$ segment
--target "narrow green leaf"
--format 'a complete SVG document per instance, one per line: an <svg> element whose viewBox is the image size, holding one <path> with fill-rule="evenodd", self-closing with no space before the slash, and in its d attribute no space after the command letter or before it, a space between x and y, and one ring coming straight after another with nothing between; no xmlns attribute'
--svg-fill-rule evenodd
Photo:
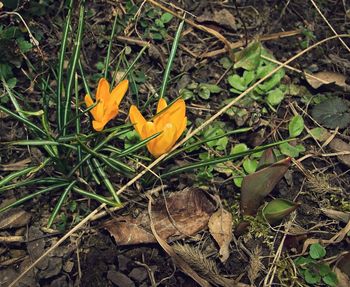
<svg viewBox="0 0 350 287"><path fill-rule="evenodd" d="M65 105L64 105L62 125L64 127L63 130L62 134L65 135L66 133L66 124L68 121L68 117L70 113L72 91L71 91L78 61L79 59L82 40L83 32L84 21L85 9L85 1L81 1L80 4L79 16L77 36L76 36L70 69L68 76L67 82L66 93Z"/></svg>
<svg viewBox="0 0 350 287"><path fill-rule="evenodd" d="M97 194L92 193L79 188L76 186L74 186L72 190L88 198L96 200L101 203L103 203L114 207L117 206L123 207L122 206L124 205L116 203L115 201L109 200L109 199L104 197Z"/></svg>
<svg viewBox="0 0 350 287"><path fill-rule="evenodd" d="M56 204L53 211L52 212L48 221L47 227L50 228L54 220L56 219L57 215L66 199L69 193L73 187L77 182L78 181L74 180L67 186Z"/></svg>
<svg viewBox="0 0 350 287"><path fill-rule="evenodd" d="M65 24L62 37L60 50L59 55L58 79L57 86L57 100L56 104L57 112L58 130L62 130L62 121L63 117L62 110L62 103L63 91L62 93L63 85L62 83L64 66L65 55L68 39L68 35L70 24L71 24L73 0L69 0L68 5L68 13L65 20Z"/></svg>
<svg viewBox="0 0 350 287"><path fill-rule="evenodd" d="M11 208L19 205L41 194L52 191L56 189L62 188L68 186L68 183L59 183L61 184L54 185L47 188L45 188L30 194L19 199L12 203L0 208L0 213L5 211Z"/></svg>
<svg viewBox="0 0 350 287"><path fill-rule="evenodd" d="M168 83L168 79L169 79L172 66L176 53L178 45L180 41L180 38L182 30L184 25L184 21L181 21L179 25L173 42L172 47L168 60L166 68L164 74L162 84L160 90L159 97L162 98L164 97L166 89Z"/></svg>

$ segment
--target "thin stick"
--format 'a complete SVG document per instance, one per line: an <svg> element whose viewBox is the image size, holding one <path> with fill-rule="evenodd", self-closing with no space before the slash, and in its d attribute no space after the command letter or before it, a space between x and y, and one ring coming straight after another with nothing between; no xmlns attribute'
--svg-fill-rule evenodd
<svg viewBox="0 0 350 287"><path fill-rule="evenodd" d="M338 34L326 18L320 10L317 5L314 1L315 0L310 0L313 5L317 11L326 23L330 29L331 29L334 34L338 36ZM348 45L344 42L342 38L339 37L340 42L342 43L344 47L348 50L349 53L350 51L350 49Z"/></svg>
<svg viewBox="0 0 350 287"><path fill-rule="evenodd" d="M308 47L277 67L264 77L258 81L244 92L234 99L228 104L222 108L215 114L205 122L197 128L191 132L187 134L185 138L173 147L169 152L164 154L158 158L154 161L122 187L117 191L118 195L125 191L129 187L142 177L147 171L151 169L163 160L168 154L176 149L196 134L207 126L230 108L250 92L256 88L260 84L268 78L291 62L296 59L318 46L328 41L341 37L345 37L350 38L350 34L343 34L345 35L340 35L329 37L318 42ZM79 223L60 239L41 256L35 261L14 280L8 287L13 287L33 268L46 256L52 251L56 248L67 239L70 235L74 233L78 230L88 222L102 209L106 206L106 204L102 204L94 210L89 214Z"/></svg>

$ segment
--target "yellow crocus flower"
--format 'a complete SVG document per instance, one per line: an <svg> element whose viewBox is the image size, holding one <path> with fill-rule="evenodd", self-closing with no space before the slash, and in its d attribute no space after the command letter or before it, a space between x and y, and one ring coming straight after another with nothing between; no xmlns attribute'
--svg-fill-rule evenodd
<svg viewBox="0 0 350 287"><path fill-rule="evenodd" d="M111 120L116 117L119 111L119 105L124 96L127 91L128 87L128 80L122 80L110 93L110 86L108 82L105 78L101 78L99 82L96 94L96 99L97 103L95 107L90 110L91 113L94 119L92 122L94 130L101 131L107 123ZM85 97L85 102L87 107L89 107L94 104L94 103L90 95L87 94Z"/></svg>
<svg viewBox="0 0 350 287"><path fill-rule="evenodd" d="M149 151L154 157L158 157L170 150L186 128L187 118L185 115L186 109L185 103L183 99L179 99L167 108L167 102L162 98L158 101L157 114L153 119L153 121L146 121L136 106L132 105L129 113L130 119L140 137L143 140L161 131L161 134L146 144Z"/></svg>

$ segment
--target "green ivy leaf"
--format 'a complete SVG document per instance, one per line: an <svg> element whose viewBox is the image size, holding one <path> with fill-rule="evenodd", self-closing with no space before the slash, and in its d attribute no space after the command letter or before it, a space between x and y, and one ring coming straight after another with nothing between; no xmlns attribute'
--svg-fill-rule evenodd
<svg viewBox="0 0 350 287"><path fill-rule="evenodd" d="M321 244L317 243L310 245L310 249L309 253L312 259L318 259L323 258L326 254L326 250Z"/></svg>
<svg viewBox="0 0 350 287"><path fill-rule="evenodd" d="M289 124L289 133L290 137L295 137L299 136L302 132L304 128L304 121L302 117L303 116L297 115L293 117Z"/></svg>
<svg viewBox="0 0 350 287"><path fill-rule="evenodd" d="M22 38L18 38L17 40L18 46L22 53L26 53L32 49L33 45L29 42L25 40Z"/></svg>

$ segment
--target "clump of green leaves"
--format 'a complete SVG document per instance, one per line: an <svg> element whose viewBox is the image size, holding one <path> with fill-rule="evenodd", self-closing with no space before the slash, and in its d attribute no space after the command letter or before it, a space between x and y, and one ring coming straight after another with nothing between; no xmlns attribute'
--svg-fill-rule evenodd
<svg viewBox="0 0 350 287"><path fill-rule="evenodd" d="M321 283L321 281L328 286L335 287L338 283L337 275L333 272L328 264L322 261L326 254L326 250L320 243L315 243L310 246L309 253L308 257L299 257L293 261L297 267L301 275L308 284L316 285Z"/></svg>
<svg viewBox="0 0 350 287"><path fill-rule="evenodd" d="M168 25L172 19L173 15L166 12L164 14L161 10L152 8L146 12L145 16L141 18L139 22L141 26L145 29L145 34L147 38L155 40L162 40L168 36L167 31Z"/></svg>
<svg viewBox="0 0 350 287"><path fill-rule="evenodd" d="M185 88L180 90L180 94L185 100L190 99L198 99L209 100L212 94L217 94L221 92L222 90L220 87L214 84L206 83L200 83L192 82Z"/></svg>
<svg viewBox="0 0 350 287"><path fill-rule="evenodd" d="M230 91L235 94L240 94L256 82L264 77L274 70L278 65L266 59L269 58L275 60L273 55L268 51L258 42L254 42L242 51L236 54L235 63L233 66L236 69L234 73L230 75L227 79L231 87ZM283 100L286 89L285 85L281 85L281 81L285 74L284 69L280 69L270 77L254 89L249 95L253 100L267 103L270 107L277 106Z"/></svg>

